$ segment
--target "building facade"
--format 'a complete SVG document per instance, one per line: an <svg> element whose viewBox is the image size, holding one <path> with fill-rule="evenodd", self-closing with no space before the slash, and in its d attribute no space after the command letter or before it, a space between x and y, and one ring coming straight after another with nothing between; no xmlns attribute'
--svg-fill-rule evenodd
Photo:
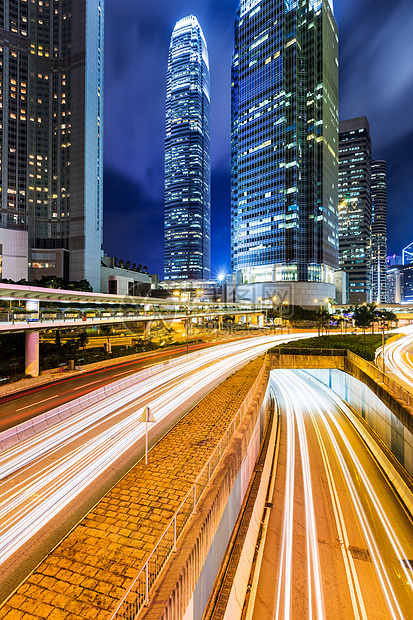
<svg viewBox="0 0 413 620"><path fill-rule="evenodd" d="M360 117L339 122L339 134L339 258L340 268L349 274L349 302L353 304L372 301L371 292L371 240L372 212L371 189L371 148L370 127L366 117Z"/></svg>
<svg viewBox="0 0 413 620"><path fill-rule="evenodd" d="M0 65L1 93L0 123L1 199L0 226L4 234L13 230L13 237L27 235L26 264L26 278L37 279L44 275L54 275L69 280L89 280L95 291L100 289L100 263L102 252L103 101L103 62L104 0L78 0L74 3L15 0L0 3ZM4 270L2 278L12 277Z"/></svg>
<svg viewBox="0 0 413 620"><path fill-rule="evenodd" d="M178 21L173 31L169 49L167 77L165 155L164 239L164 279L209 279L210 273L210 83L207 45L199 23L194 16L189 16Z"/></svg>
<svg viewBox="0 0 413 620"><path fill-rule="evenodd" d="M382 160L373 160L371 166L371 188L372 210L371 251L372 287L372 301L376 303L385 303L387 300L387 279L386 275L387 267L387 201L386 162Z"/></svg>
<svg viewBox="0 0 413 620"><path fill-rule="evenodd" d="M232 135L231 206L232 268L235 274L237 290L254 298L252 286L278 282L328 284L326 291L334 296L334 271L338 266L338 37L332 6L329 1L241 0L236 17L232 72ZM293 286L294 291L299 295L299 286ZM265 286L271 296L271 286Z"/></svg>

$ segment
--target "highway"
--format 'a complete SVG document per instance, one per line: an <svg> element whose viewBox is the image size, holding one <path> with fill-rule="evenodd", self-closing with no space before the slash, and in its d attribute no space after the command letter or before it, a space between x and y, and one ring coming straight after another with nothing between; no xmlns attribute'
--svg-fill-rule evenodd
<svg viewBox="0 0 413 620"><path fill-rule="evenodd" d="M304 371L278 370L272 372L272 385L278 400L281 424L278 462L258 564L261 568L252 588L251 603L247 616L248 620L319 620L323 619L388 620L411 620L413 613L413 527L412 523L346 415L349 411L346 405L325 386L309 379Z"/></svg>
<svg viewBox="0 0 413 620"><path fill-rule="evenodd" d="M113 365L106 367L89 370L70 376L63 374L60 380L45 384L12 394L0 397L0 432L16 425L24 421L90 392L150 366L155 365L176 357L187 355L186 343L166 350L160 350L143 355L139 359L123 361L113 360ZM215 341L189 344L189 352L197 351L217 345ZM230 340L220 340L219 342L230 342Z"/></svg>
<svg viewBox="0 0 413 620"><path fill-rule="evenodd" d="M122 462L132 453L135 461L142 453L145 435L145 423L140 422L143 409L148 404L156 420L155 427L171 416L175 419L224 378L251 359L264 352L275 343L280 341L280 337L257 337L209 348L187 357L182 357L171 367L155 369L152 376L126 389L15 445L0 452L0 562L3 578L12 573L26 559L30 563L31 554L38 555L40 542L54 526L54 518L61 525L71 514L71 506L76 505L76 519L82 517L81 494L93 493L94 502L107 491L105 472L110 472L110 487L116 480L118 463ZM282 338L290 341L291 335ZM123 474L121 469L117 479Z"/></svg>

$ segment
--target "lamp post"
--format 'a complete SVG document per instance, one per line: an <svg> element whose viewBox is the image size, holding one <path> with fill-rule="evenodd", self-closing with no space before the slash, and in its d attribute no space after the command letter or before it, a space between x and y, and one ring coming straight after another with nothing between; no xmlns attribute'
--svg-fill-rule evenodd
<svg viewBox="0 0 413 620"><path fill-rule="evenodd" d="M384 350L385 338L385 323L383 320L382 325L382 371L384 375L385 373L385 354Z"/></svg>
<svg viewBox="0 0 413 620"><path fill-rule="evenodd" d="M151 411L150 410L149 406L146 406L143 411L140 420L140 422L145 422L146 424L146 429L145 452L145 463L147 466L148 462L148 423L155 423L156 421Z"/></svg>
<svg viewBox="0 0 413 620"><path fill-rule="evenodd" d="M283 311L283 305L287 305L288 303L285 299L280 305L280 309L281 327L281 332L282 334L283 320L283 314L282 309Z"/></svg>

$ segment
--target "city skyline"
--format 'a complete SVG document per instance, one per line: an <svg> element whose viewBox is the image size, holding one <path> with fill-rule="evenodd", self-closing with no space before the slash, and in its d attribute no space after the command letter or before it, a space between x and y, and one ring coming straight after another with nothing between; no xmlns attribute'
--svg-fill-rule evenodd
<svg viewBox="0 0 413 620"><path fill-rule="evenodd" d="M212 276L222 269L229 271L229 235L230 68L234 18L238 2L233 0L229 3L176 1L172 5L160 0L154 0L148 8L125 0L115 5L107 3L106 46L112 53L106 57L105 204L105 248L108 253L147 263L152 272L162 272L162 235L163 183L162 178L164 98L167 49L171 30L178 19L191 12L198 16L209 44L211 67L212 230ZM408 173L411 161L409 138L413 133L413 120L406 112L412 87L409 81L408 62L412 41L407 37L409 17L413 17L413 7L406 1L394 2L390 11L386 3L366 2L334 2L340 40L340 115L342 119L365 115L369 118L374 146L373 158L387 160L388 174L389 253L399 253L402 246L410 242L410 228L402 218L412 200ZM126 26L121 39L115 34L121 22ZM150 107L144 92L151 91ZM136 87L129 81L131 75L135 76ZM122 210L116 210L119 199L122 203ZM124 121L132 117L130 127ZM128 231L121 239L121 230ZM386 118L391 128L391 132L386 126Z"/></svg>

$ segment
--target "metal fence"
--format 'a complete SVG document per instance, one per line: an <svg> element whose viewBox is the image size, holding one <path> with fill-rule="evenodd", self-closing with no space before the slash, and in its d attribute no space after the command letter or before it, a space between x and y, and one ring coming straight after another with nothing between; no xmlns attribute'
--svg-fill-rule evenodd
<svg viewBox="0 0 413 620"><path fill-rule="evenodd" d="M333 356L346 357L347 352L346 349L327 349L319 348L321 349L311 348L293 348L282 347L278 348L271 349L271 354L294 355L303 355L308 356L312 355L317 356Z"/></svg>
<svg viewBox="0 0 413 620"><path fill-rule="evenodd" d="M347 358L352 361L353 361L367 374L376 381L384 385L409 407L413 407L413 395L396 381L392 379L387 375L381 371L378 367L355 354L350 351L347 351Z"/></svg>
<svg viewBox="0 0 413 620"><path fill-rule="evenodd" d="M121 600L112 615L110 620L134 620L141 608L148 603L150 590L168 558L175 549L180 535L192 514L194 514L197 505L204 491L209 485L212 477L224 453L236 431L243 417L249 408L255 396L256 390L262 379L267 365L267 355L255 381L240 408L228 426L222 438L168 525L142 568Z"/></svg>

